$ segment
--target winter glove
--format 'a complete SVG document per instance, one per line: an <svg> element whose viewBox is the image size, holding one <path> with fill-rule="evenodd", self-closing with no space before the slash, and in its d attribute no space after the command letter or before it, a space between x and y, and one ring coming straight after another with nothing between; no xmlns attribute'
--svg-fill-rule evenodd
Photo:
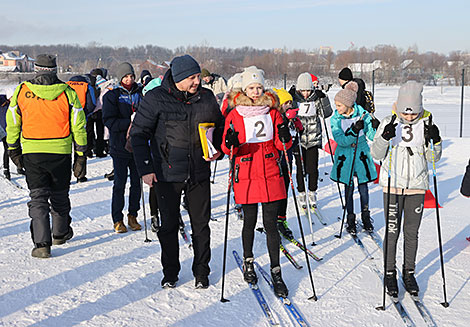
<svg viewBox="0 0 470 327"><path fill-rule="evenodd" d="M239 147L240 145L240 143L238 139L239 132L235 132L232 128L229 128L226 133L225 138L225 145L229 150L232 146L235 147Z"/></svg>
<svg viewBox="0 0 470 327"><path fill-rule="evenodd" d="M360 131L360 130L364 129L364 120L360 119L353 124L351 128L353 132L357 135Z"/></svg>
<svg viewBox="0 0 470 327"><path fill-rule="evenodd" d="M382 138L388 141L395 137L396 135L396 127L398 124L399 123L394 123L396 116L394 115L391 120L387 125L385 125L382 135L381 134Z"/></svg>
<svg viewBox="0 0 470 327"><path fill-rule="evenodd" d="M299 110L298 108L296 109L288 109L285 114L285 116L289 119L294 119L296 117Z"/></svg>
<svg viewBox="0 0 470 327"><path fill-rule="evenodd" d="M289 129L288 124L286 121L281 124L279 124L277 125L279 138L280 139L282 143L288 143L291 139L291 135Z"/></svg>
<svg viewBox="0 0 470 327"><path fill-rule="evenodd" d="M433 124L431 125L425 124L424 129L424 131L425 143L427 147L430 142L430 140L433 140L433 143L436 144L440 142L442 140L441 139L438 127L437 126Z"/></svg>
<svg viewBox="0 0 470 327"><path fill-rule="evenodd" d="M75 177L78 178L80 177L86 168L86 157L85 155L77 156L73 165L73 172Z"/></svg>
<svg viewBox="0 0 470 327"><path fill-rule="evenodd" d="M8 150L8 154L11 159L13 162L17 167L20 170L24 169L22 153L22 149L20 148L15 148L17 149Z"/></svg>
<svg viewBox="0 0 470 327"><path fill-rule="evenodd" d="M318 89L314 91L317 98L320 99L324 98L326 97L325 93L323 93L320 89L319 91Z"/></svg>
<svg viewBox="0 0 470 327"><path fill-rule="evenodd" d="M302 133L304 129L302 124L300 120L299 119L295 119L294 121L293 119L294 126L297 132Z"/></svg>
<svg viewBox="0 0 470 327"><path fill-rule="evenodd" d="M376 118L374 118L376 117L372 118L371 123L374 130L377 130L378 126L380 125L380 121Z"/></svg>

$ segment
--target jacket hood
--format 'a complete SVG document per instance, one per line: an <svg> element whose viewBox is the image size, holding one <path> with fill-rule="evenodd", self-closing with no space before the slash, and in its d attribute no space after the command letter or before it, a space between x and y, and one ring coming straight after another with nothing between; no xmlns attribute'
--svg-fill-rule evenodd
<svg viewBox="0 0 470 327"><path fill-rule="evenodd" d="M67 84L63 83L54 84L48 85L34 84L30 82L24 82L24 83L34 94L40 98L48 100L53 100L55 99L61 94L69 87Z"/></svg>
<svg viewBox="0 0 470 327"><path fill-rule="evenodd" d="M268 89L262 96L255 101L252 101L244 92L240 91L233 91L228 94L227 99L229 106L233 108L239 105L242 106L267 106L271 108L278 109L279 107L279 99L275 92Z"/></svg>

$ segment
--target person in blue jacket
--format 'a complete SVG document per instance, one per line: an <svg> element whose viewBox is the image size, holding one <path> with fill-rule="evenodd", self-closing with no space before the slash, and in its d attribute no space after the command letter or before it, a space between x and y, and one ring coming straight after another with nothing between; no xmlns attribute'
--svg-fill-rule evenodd
<svg viewBox="0 0 470 327"><path fill-rule="evenodd" d="M345 89L341 90L336 94L335 99L336 110L331 119L331 126L333 137L338 145L335 152L334 159L334 164L331 173L331 179L346 185L345 190L346 198L347 220L347 231L353 235L356 235L356 224L354 210L353 192L354 190L354 181L351 175L356 176L360 197L362 222L365 230L370 231L374 230L370 219L368 185L367 184L377 178L377 174L367 141L367 138L372 141L376 131L372 125L372 118L365 109L355 103L356 99L357 85L355 82L349 82ZM356 158L354 161L354 168L352 168L354 153L356 153Z"/></svg>

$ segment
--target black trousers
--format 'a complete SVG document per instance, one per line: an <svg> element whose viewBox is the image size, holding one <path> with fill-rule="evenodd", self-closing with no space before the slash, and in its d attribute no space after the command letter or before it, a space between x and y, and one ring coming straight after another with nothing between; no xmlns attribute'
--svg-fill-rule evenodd
<svg viewBox="0 0 470 327"><path fill-rule="evenodd" d="M71 207L69 197L69 191L71 175L71 155L59 154L32 153L23 155L26 179L30 193L31 200L28 202L29 214L31 218L31 223L30 227L33 243L37 244L48 245L52 245L51 231L49 215L52 214L52 233L56 236L60 237L68 233L71 221L70 212Z"/></svg>
<svg viewBox="0 0 470 327"><path fill-rule="evenodd" d="M318 187L318 151L319 147L312 147L307 149L301 146L303 162L303 167L307 176L308 180L308 189L311 191L316 191ZM302 170L302 165L301 156L298 149L294 149L294 156L297 168L297 172L296 176L297 182L297 187L299 192L305 192L304 173Z"/></svg>
<svg viewBox="0 0 470 327"><path fill-rule="evenodd" d="M181 195L183 190L185 191L192 231L192 240L194 255L192 270L194 276L208 276L210 272L209 262L211 258L210 241L210 230L209 226L211 202L211 192L209 178L199 183L193 184L159 181L153 185L157 194L158 206L161 217L161 227L157 235L161 244L162 252L161 256L164 275L169 278L173 278L177 277L180 270L178 233L180 210Z"/></svg>
<svg viewBox="0 0 470 327"><path fill-rule="evenodd" d="M100 110L88 116L86 125L88 152L94 150L95 154L100 154L104 152L104 125L102 119L102 111ZM95 134L95 128L96 130L96 137Z"/></svg>
<svg viewBox="0 0 470 327"><path fill-rule="evenodd" d="M155 189L155 187L151 187L149 193L149 198L150 212L151 216L155 216L158 215L158 204L157 197Z"/></svg>
<svg viewBox="0 0 470 327"><path fill-rule="evenodd" d="M5 170L9 170L9 160L8 149L8 145L6 141L6 136L2 141L4 149L3 156L3 166Z"/></svg>
<svg viewBox="0 0 470 327"><path fill-rule="evenodd" d="M267 245L272 268L280 265L279 261L280 253L280 236L277 227L277 215L279 208L280 201L272 201L274 202L262 203L263 224L266 231ZM253 246L255 229L257 220L258 203L253 204L244 204L242 205L244 216L242 232L242 239L244 254L244 258L249 258L254 256L252 250Z"/></svg>

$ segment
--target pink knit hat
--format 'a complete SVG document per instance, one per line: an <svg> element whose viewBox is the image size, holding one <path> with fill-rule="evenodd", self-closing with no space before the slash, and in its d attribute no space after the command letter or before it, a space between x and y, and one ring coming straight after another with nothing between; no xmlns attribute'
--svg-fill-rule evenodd
<svg viewBox="0 0 470 327"><path fill-rule="evenodd" d="M339 91L336 95L334 99L337 102L341 103L346 106L346 107L351 108L353 107L357 97L357 93L352 90L348 89L344 89Z"/></svg>

